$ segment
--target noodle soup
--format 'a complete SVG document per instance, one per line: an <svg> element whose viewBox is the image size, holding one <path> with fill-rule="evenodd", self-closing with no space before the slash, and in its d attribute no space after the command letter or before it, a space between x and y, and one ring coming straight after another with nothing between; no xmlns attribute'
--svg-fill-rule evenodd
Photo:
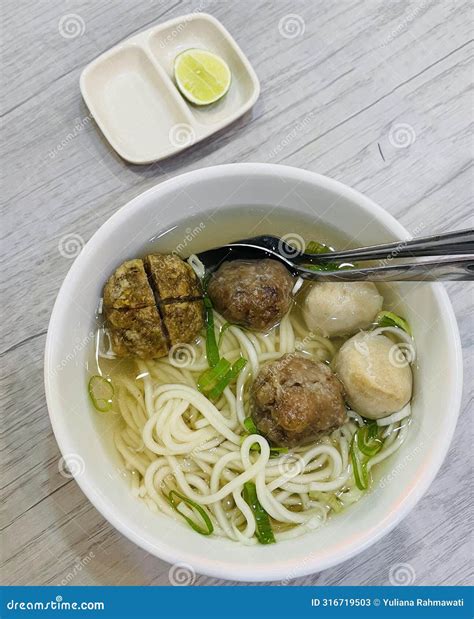
<svg viewBox="0 0 474 619"><path fill-rule="evenodd" d="M359 500L371 487L371 471L400 448L410 427L411 365L415 357L414 341L406 321L391 310L389 289L367 284L303 283L269 265L228 263L208 281L195 254L230 241L265 233L280 236L300 250L348 247L348 243L333 229L319 228L309 219L281 210L274 217L268 207L202 215L151 240L134 268L153 289L157 321L164 325L165 354L147 358L148 350L162 350L156 330L142 329L139 344L138 337L123 339L138 324L135 316L123 327L124 316L148 308L148 304L108 308L98 314L99 339L88 367L89 391L97 412L97 427L130 480L131 494L155 512L161 512L202 534L224 537L244 544L275 543L322 526L326 520ZM103 300L119 289L123 301L124 279L129 274L116 271ZM161 259L155 271L150 255L178 255L188 262ZM167 282L159 280L170 264L173 269ZM171 313L181 312L177 326L171 323ZM191 338L188 327L194 320L197 331ZM199 323L201 308L204 313L204 324Z"/></svg>

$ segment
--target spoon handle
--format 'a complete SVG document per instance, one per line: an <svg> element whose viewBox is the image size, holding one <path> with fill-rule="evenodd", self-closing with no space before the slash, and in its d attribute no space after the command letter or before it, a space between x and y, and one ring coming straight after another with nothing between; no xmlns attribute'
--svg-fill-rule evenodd
<svg viewBox="0 0 474 619"><path fill-rule="evenodd" d="M314 255L302 253L294 257L293 261L299 263L345 261L349 262L370 259L376 260L381 259L390 260L407 257L423 257L447 255L474 254L474 229L467 229L460 231L434 235L416 239L396 241L391 243Z"/></svg>
<svg viewBox="0 0 474 619"><path fill-rule="evenodd" d="M390 266L364 268L360 269L342 269L334 271L316 271L295 265L295 270L303 279L321 281L367 281L378 282L401 281L474 281L474 255L459 257L433 260L408 264L402 264Z"/></svg>

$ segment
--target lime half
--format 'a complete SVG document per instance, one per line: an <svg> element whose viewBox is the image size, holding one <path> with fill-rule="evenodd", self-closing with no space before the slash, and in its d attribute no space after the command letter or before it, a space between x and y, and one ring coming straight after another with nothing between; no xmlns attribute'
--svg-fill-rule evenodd
<svg viewBox="0 0 474 619"><path fill-rule="evenodd" d="M230 86L231 80L231 72L226 62L220 57L208 51L199 49L188 49L177 56L174 65L175 80L180 91L187 100L196 105L208 105L218 100L226 94Z"/></svg>

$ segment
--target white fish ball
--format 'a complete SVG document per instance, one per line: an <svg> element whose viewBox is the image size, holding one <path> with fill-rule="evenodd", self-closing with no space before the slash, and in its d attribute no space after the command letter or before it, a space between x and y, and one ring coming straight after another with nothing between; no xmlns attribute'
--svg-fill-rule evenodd
<svg viewBox="0 0 474 619"><path fill-rule="evenodd" d="M373 282L318 282L311 285L304 301L303 314L308 329L314 333L328 337L350 335L361 329L367 328L374 320L377 314L382 309L383 299Z"/></svg>
<svg viewBox="0 0 474 619"><path fill-rule="evenodd" d="M366 418L379 419L400 410L410 401L412 394L412 372L409 362L409 358L405 358L400 347L387 336L374 334L370 332L361 332L346 341L339 351L334 362L334 370L345 387L346 400L355 411Z"/></svg>

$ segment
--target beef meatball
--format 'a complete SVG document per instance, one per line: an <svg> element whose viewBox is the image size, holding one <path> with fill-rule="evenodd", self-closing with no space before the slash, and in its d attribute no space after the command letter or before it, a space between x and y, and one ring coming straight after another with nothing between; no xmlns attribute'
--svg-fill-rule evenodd
<svg viewBox="0 0 474 619"><path fill-rule="evenodd" d="M337 354L334 365L336 373L342 382L345 388L347 400L353 410L365 417L372 419L377 419L399 411L408 403L412 395L412 373L409 363L400 362L401 349L388 337L370 332L361 332L346 341Z"/></svg>
<svg viewBox="0 0 474 619"><path fill-rule="evenodd" d="M310 286L303 305L303 316L309 331L328 337L351 335L361 329L367 328L374 320L378 313L382 308L383 300L374 283L369 282L317 282Z"/></svg>
<svg viewBox="0 0 474 619"><path fill-rule="evenodd" d="M103 294L103 313L106 327L110 337L113 352L119 357L158 358L166 355L173 345L190 342L197 336L204 323L204 311L201 285L192 268L176 255L151 254L142 259L129 260L120 265L105 284Z"/></svg>
<svg viewBox="0 0 474 619"><path fill-rule="evenodd" d="M287 354L281 358L262 367L251 388L252 418L259 431L274 445L292 447L308 443L344 424L346 420L346 413L342 385L327 365L293 354Z"/></svg>
<svg viewBox="0 0 474 619"><path fill-rule="evenodd" d="M279 322L289 309L291 304L291 294L294 284L293 278L286 268L279 262L271 259L247 261L238 260L223 263L217 271L212 276L208 285L208 294L215 308L228 322L261 331L268 330Z"/></svg>

